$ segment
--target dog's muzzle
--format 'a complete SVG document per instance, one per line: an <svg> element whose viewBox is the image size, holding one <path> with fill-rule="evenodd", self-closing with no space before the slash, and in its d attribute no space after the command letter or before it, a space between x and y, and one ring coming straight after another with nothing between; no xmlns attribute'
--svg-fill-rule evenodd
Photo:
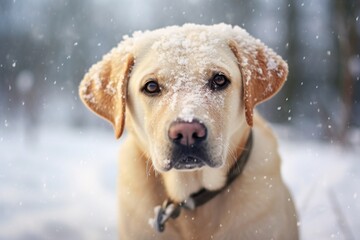
<svg viewBox="0 0 360 240"><path fill-rule="evenodd" d="M173 144L172 149L172 160L171 165L176 169L180 170L182 169L187 170L192 169L199 168L205 165L212 165L209 160L206 141L207 137L207 129L205 125L196 120L191 121L193 122L176 121L171 124L169 129L168 134L170 140Z"/></svg>

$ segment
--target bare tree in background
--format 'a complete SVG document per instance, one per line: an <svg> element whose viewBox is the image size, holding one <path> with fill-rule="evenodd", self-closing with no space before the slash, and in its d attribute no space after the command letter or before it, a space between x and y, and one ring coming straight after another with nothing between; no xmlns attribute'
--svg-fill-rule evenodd
<svg viewBox="0 0 360 240"><path fill-rule="evenodd" d="M360 38L356 28L357 28L357 24L356 15L360 9L359 8L359 2L356 0L335 0L333 4L334 18L333 26L337 33L336 38L339 50L339 66L338 85L341 89L340 93L343 107L338 125L336 129L332 131L332 137L343 143L346 143L348 131L352 122L352 113L354 100L354 96L356 76L356 72L360 68L359 51ZM354 64L358 66L353 66Z"/></svg>
<svg viewBox="0 0 360 240"><path fill-rule="evenodd" d="M294 106L298 96L296 84L301 82L302 75L300 71L301 69L295 66L301 65L299 58L300 54L299 51L301 51L299 41L300 37L299 37L298 15L296 3L296 0L288 0L287 25L288 29L287 30L287 56L289 68L289 73L288 80L284 86L285 97L289 100L284 102L284 109L290 109ZM285 110L281 113L285 114ZM282 117L285 119L285 116Z"/></svg>

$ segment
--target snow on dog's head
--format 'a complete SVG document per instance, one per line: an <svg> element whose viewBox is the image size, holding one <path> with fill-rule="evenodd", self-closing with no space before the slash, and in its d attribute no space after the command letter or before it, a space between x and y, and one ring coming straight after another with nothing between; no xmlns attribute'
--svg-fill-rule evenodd
<svg viewBox="0 0 360 240"><path fill-rule="evenodd" d="M121 135L125 121L128 130L132 132L144 149L157 171L167 171L173 168L180 169L196 169L204 166L213 167L222 167L230 156L231 140L234 133L252 125L252 116L255 105L269 98L279 90L287 76L287 65L280 57L258 40L239 27L234 27L224 24L208 26L202 25L186 24L182 26L174 26L152 31L136 32L130 37L126 36L119 46L106 55L103 60L90 69L81 84L80 93L85 104L97 113L113 123L117 137Z"/></svg>

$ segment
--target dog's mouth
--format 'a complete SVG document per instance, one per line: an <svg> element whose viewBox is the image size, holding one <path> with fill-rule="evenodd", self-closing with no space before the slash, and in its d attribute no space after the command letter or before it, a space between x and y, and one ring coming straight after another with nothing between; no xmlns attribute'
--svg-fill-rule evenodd
<svg viewBox="0 0 360 240"><path fill-rule="evenodd" d="M205 161L199 158L191 156L187 156L178 160L174 163L173 167L178 170L190 170L200 168L204 166L205 165L207 165Z"/></svg>
<svg viewBox="0 0 360 240"><path fill-rule="evenodd" d="M177 145L173 147L171 154L170 168L173 168L177 170L194 170L199 169L205 166L214 167L216 167L209 156L206 146L202 145L203 146L183 146Z"/></svg>

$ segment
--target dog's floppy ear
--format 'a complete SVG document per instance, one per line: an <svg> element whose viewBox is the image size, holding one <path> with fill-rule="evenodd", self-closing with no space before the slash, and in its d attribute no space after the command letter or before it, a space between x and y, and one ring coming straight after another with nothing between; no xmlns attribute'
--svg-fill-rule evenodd
<svg viewBox="0 0 360 240"><path fill-rule="evenodd" d="M115 48L109 53L104 56L102 60L92 66L88 72L84 77L80 84L79 93L80 97L86 106L99 115L112 123L115 131L116 138L119 138L122 134L124 127L126 102L127 84L129 77L130 70L133 64L134 60L133 56L121 44L116 48Z"/></svg>
<svg viewBox="0 0 360 240"><path fill-rule="evenodd" d="M250 36L245 30L237 29L239 35L230 40L229 45L237 58L242 77L243 93L245 107L246 119L249 126L253 126L253 110L255 105L266 100L279 91L287 77L288 71L288 67L286 62L271 49L264 45L261 41Z"/></svg>

